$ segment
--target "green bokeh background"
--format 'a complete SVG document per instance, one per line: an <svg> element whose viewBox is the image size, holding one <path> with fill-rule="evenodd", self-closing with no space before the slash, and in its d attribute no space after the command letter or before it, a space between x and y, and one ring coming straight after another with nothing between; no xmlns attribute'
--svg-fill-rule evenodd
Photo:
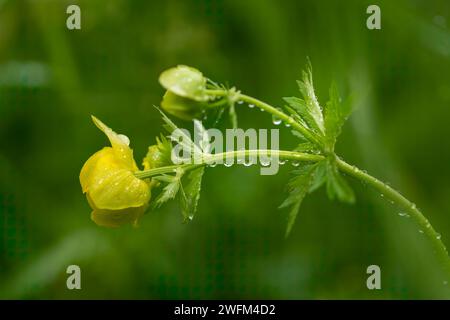
<svg viewBox="0 0 450 320"><path fill-rule="evenodd" d="M156 80L163 69L179 64L194 65L212 79L237 86L242 91L278 106L282 97L297 94L295 82L309 55L313 65L316 90L322 104L326 101L329 83L336 80L343 94L353 93L356 111L346 126L336 149L341 156L401 190L409 198L416 202L450 247L450 29L449 0L375 1L381 7L382 30L366 29L366 8L374 1L286 1L264 0L114 1L0 0L0 298L67 299L114 298L163 299L169 298L360 299L450 298L450 292L426 238L394 207L367 186L350 181L357 194L357 203L352 206L328 201L323 189L305 199L290 238L283 239L287 213L276 209L285 197L284 189L291 167L285 164L277 176L260 176L258 167L216 167L206 171L197 215L191 223L184 224L177 204L173 202L145 216L139 229L128 226L114 230L99 228L89 219L90 209L81 192L78 176L84 161L108 142L89 120L92 113L116 130L129 136L138 162L162 129L162 122L152 105L159 103L164 92ZM238 111L241 128L273 128L268 115L242 107ZM82 12L82 30L70 31L65 26L67 5L79 4ZM366 289L366 268L373 263L382 267L382 291ZM66 268L75 263L82 269L82 290L66 290ZM283 148L294 148L296 140L286 133L280 137Z"/></svg>

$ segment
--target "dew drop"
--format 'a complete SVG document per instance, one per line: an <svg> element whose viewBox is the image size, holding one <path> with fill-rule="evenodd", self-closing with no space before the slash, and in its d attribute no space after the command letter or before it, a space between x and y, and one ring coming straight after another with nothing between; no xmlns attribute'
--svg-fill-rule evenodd
<svg viewBox="0 0 450 320"><path fill-rule="evenodd" d="M218 164L215 162L213 162L209 164L209 167L213 167L212 168L216 166Z"/></svg>
<svg viewBox="0 0 450 320"><path fill-rule="evenodd" d="M231 167L233 164L233 162L224 162L224 166L227 167Z"/></svg>
<svg viewBox="0 0 450 320"><path fill-rule="evenodd" d="M288 128L292 126L290 124L286 122L285 125L285 127L289 127Z"/></svg>
<svg viewBox="0 0 450 320"><path fill-rule="evenodd" d="M236 102L239 104L243 104L245 102L241 100L240 100Z"/></svg>
<svg viewBox="0 0 450 320"><path fill-rule="evenodd" d="M419 231L418 229L419 233L423 234L425 232L423 230L419 229Z"/></svg>
<svg viewBox="0 0 450 320"><path fill-rule="evenodd" d="M277 116L273 115L272 117L272 121L274 125L278 125L281 124L282 121Z"/></svg>
<svg viewBox="0 0 450 320"><path fill-rule="evenodd" d="M284 165L286 162L286 160L279 159L279 161L278 161L280 165Z"/></svg>
<svg viewBox="0 0 450 320"><path fill-rule="evenodd" d="M264 167L266 167L270 165L270 159L264 158L260 158L260 164Z"/></svg>
<svg viewBox="0 0 450 320"><path fill-rule="evenodd" d="M297 167L298 167L300 163L297 161L293 161L292 164L292 166Z"/></svg>
<svg viewBox="0 0 450 320"><path fill-rule="evenodd" d="M410 217L408 213L401 212L397 214L399 214L399 216L404 217L408 217L406 218Z"/></svg>
<svg viewBox="0 0 450 320"><path fill-rule="evenodd" d="M253 163L251 160L244 161L244 166L248 167L254 164Z"/></svg>
<svg viewBox="0 0 450 320"><path fill-rule="evenodd" d="M249 108L253 108L256 106L253 104L249 104L248 106Z"/></svg>
<svg viewBox="0 0 450 320"><path fill-rule="evenodd" d="M438 233L436 236L436 239L440 240L441 238L441 234Z"/></svg>
<svg viewBox="0 0 450 320"><path fill-rule="evenodd" d="M260 111L263 112L264 112L264 109L261 108Z"/></svg>

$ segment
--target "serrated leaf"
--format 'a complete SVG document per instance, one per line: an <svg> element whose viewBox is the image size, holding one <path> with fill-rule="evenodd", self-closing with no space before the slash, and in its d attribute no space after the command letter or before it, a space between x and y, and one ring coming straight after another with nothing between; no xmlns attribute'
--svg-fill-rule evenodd
<svg viewBox="0 0 450 320"><path fill-rule="evenodd" d="M177 169L176 176L165 175L157 176L152 178L161 182L167 183L161 192L158 196L153 203L153 208L159 208L163 204L169 200L175 198L180 189L181 185L181 179L185 172L181 169Z"/></svg>
<svg viewBox="0 0 450 320"><path fill-rule="evenodd" d="M334 146L336 142L337 137L340 135L342 126L350 114L352 110L351 109L352 104L348 101L343 104L339 95L337 87L335 83L333 83L330 88L329 95L329 100L326 105L324 112L325 121L325 125L326 139L330 148L330 150L334 150Z"/></svg>
<svg viewBox="0 0 450 320"><path fill-rule="evenodd" d="M331 161L328 161L327 168L327 191L328 197L332 200L336 199L342 202L351 203L355 203L355 195L353 191L347 182L344 178L339 172L337 168L335 163Z"/></svg>
<svg viewBox="0 0 450 320"><path fill-rule="evenodd" d="M287 104L294 109L301 118L307 125L308 127L312 129L315 133L323 135L324 132L323 127L323 121L321 111L319 117L311 108L312 104L307 103L306 101L300 98L294 97L284 97L283 99Z"/></svg>
<svg viewBox="0 0 450 320"><path fill-rule="evenodd" d="M328 161L325 160L318 162L316 166L314 176L309 190L310 194L319 188L326 182L327 174L327 162Z"/></svg>
<svg viewBox="0 0 450 320"><path fill-rule="evenodd" d="M185 178L185 182L183 183L181 196L180 197L181 208L183 216L185 220L189 219L190 220L192 219L197 209L198 199L199 201L200 195L201 185L204 172L204 167L200 167L200 168L190 171Z"/></svg>
<svg viewBox="0 0 450 320"><path fill-rule="evenodd" d="M190 150L193 154L193 156L198 156L196 157L202 156L203 153L201 148L194 143L190 137L190 136L185 133L184 130L178 130L177 132L182 139L181 138L182 142L178 141L171 136L170 137L173 142L180 144L183 148L185 150ZM169 117L166 116L164 112L163 112L159 109L160 108L154 107L158 109L162 116L163 120L165 123L164 127L171 135L175 130L179 129L173 121L171 121ZM194 120L194 125L195 123L198 120Z"/></svg>
<svg viewBox="0 0 450 320"><path fill-rule="evenodd" d="M308 61L307 67L306 71L302 71L302 80L297 82L300 91L303 97L305 104L305 108L314 119L322 134L324 133L324 123L323 118L322 111L314 91L312 75L312 67L310 62Z"/></svg>
<svg viewBox="0 0 450 320"><path fill-rule="evenodd" d="M306 165L299 169L293 171L294 177L288 182L288 186L289 196L285 200L278 208L283 208L290 207L288 218L288 222L285 235L286 237L290 234L298 213L301 204L304 198L308 192L315 172L316 164L311 165Z"/></svg>

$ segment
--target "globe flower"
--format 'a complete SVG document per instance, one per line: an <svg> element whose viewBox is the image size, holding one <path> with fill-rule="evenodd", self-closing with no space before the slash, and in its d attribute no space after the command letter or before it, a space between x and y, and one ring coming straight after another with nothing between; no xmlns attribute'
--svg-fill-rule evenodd
<svg viewBox="0 0 450 320"><path fill-rule="evenodd" d="M207 102L210 98L207 93L206 84L207 81L201 72L194 68L182 65L166 70L160 75L159 80L160 84L167 90L161 103L161 107L167 112L183 120L191 120L194 118L198 117L205 108Z"/></svg>
<svg viewBox="0 0 450 320"><path fill-rule="evenodd" d="M129 223L137 226L138 221L145 211L151 198L150 183L149 179L142 180L135 177L134 172L138 171L138 168L133 157L133 152L129 145L129 139L124 135L116 133L99 120L92 115L93 123L107 136L111 144L111 147L105 147L91 156L82 167L80 174L80 181L83 193L87 195L87 200L92 209L91 218L97 225L108 227L117 227Z"/></svg>

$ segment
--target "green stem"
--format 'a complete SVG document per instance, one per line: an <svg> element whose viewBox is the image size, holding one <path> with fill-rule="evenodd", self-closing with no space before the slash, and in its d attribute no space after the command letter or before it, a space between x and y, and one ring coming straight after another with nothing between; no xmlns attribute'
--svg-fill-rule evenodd
<svg viewBox="0 0 450 320"><path fill-rule="evenodd" d="M322 142L317 139L313 134L304 127L297 122L290 116L286 114L282 111L262 101L250 96L243 94L239 93L236 99L245 102L249 104L254 105L263 110L266 111L292 127L298 131L307 139L311 142L315 144L320 148L322 148ZM225 90L216 89L218 90L207 90L207 94L218 96L226 96L229 92Z"/></svg>
<svg viewBox="0 0 450 320"><path fill-rule="evenodd" d="M278 155L279 159L285 159L309 162L317 162L322 160L325 158L320 155L281 150L259 149L254 150L240 150L221 153L214 154L203 158L207 161L203 161L200 163L175 165L167 166L146 170L135 172L134 174L137 178L142 179L149 178L153 176L169 173L175 173L178 167L187 171L216 162L222 161L228 159L233 159L239 157L257 156L262 155L266 156L273 155Z"/></svg>
<svg viewBox="0 0 450 320"><path fill-rule="evenodd" d="M356 167L351 165L336 157L338 168L343 172L359 180L368 184L383 194L385 199L389 200L404 210L412 219L416 224L421 232L427 237L433 246L438 259L447 275L450 281L450 260L447 249L441 239L441 235L435 231L428 219L417 209L416 205L401 194L386 184ZM320 147L324 152L321 142L317 140L315 136L311 135L309 131L299 124L291 117L287 115L278 109L264 102L250 96L243 94L239 94L239 99L249 104L252 104L266 111L276 117L289 124L303 134L306 138ZM215 94L219 96L226 96L227 91L223 90L211 90L211 94Z"/></svg>
<svg viewBox="0 0 450 320"><path fill-rule="evenodd" d="M382 194L386 198L402 209L405 213L409 215L419 228L419 231L427 237L431 243L439 260L450 279L450 260L447 249L441 239L441 235L437 233L429 221L420 211L413 202L410 201L397 191L388 185L379 180L354 166L347 163L340 159L337 159L337 165L341 171L371 186Z"/></svg>

